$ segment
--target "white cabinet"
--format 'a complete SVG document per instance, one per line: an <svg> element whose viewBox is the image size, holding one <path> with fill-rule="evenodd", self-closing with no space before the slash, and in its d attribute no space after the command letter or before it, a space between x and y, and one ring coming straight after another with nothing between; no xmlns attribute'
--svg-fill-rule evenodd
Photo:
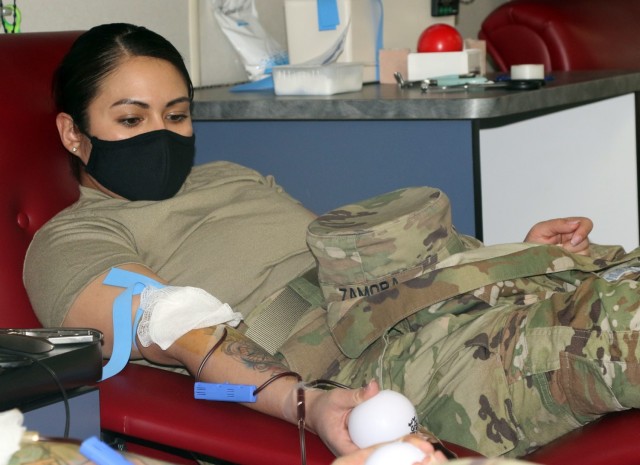
<svg viewBox="0 0 640 465"><path fill-rule="evenodd" d="M630 250L638 246L639 231L638 204L638 178L636 136L636 111L634 93L586 104L490 129L481 129L479 133L479 156L483 237L486 244L521 241L534 223L546 218L569 216L588 216L595 224L591 237L593 242L605 244L619 244Z"/></svg>

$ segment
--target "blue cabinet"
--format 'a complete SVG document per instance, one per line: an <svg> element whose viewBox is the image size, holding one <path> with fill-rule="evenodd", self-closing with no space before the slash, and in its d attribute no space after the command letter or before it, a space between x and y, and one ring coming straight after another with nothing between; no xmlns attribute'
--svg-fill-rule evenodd
<svg viewBox="0 0 640 465"><path fill-rule="evenodd" d="M286 191L316 213L322 213L345 204L399 188L409 186L428 185L442 189L451 198L453 223L465 234L475 235L473 138L472 123L467 121L196 121L195 126L198 163L216 160L229 160L252 168L266 175L271 173Z"/></svg>

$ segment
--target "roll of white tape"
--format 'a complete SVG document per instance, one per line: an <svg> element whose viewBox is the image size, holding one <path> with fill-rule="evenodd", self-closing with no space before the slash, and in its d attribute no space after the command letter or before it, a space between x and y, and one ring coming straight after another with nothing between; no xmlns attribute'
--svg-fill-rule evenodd
<svg viewBox="0 0 640 465"><path fill-rule="evenodd" d="M511 80L544 80L544 65L540 64L523 64L521 65L515 65L511 66Z"/></svg>

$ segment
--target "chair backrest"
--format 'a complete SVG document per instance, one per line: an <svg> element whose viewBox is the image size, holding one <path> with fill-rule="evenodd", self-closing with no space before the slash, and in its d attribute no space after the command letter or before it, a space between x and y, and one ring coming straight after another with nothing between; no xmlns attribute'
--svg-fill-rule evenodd
<svg viewBox="0 0 640 465"><path fill-rule="evenodd" d="M604 69L633 70L640 69L640 48L638 44L638 25L640 21L640 0L511 0L497 7L482 23L479 38L486 40L487 51L500 71L509 71L511 65L534 63L544 64L547 71L595 70Z"/></svg>
<svg viewBox="0 0 640 465"><path fill-rule="evenodd" d="M0 104L0 200L0 242L3 251L0 257L0 327L22 328L39 326L22 283L23 260L28 246L35 232L50 218L78 198L78 184L71 172L68 156L59 139L55 123L55 110L51 93L51 83L53 71L80 32L63 32L0 34L0 62L2 66L0 81L2 100Z"/></svg>

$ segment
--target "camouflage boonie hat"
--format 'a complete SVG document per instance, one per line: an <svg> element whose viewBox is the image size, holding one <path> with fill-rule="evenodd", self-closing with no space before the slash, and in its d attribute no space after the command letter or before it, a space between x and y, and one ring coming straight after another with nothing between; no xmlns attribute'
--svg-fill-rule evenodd
<svg viewBox="0 0 640 465"><path fill-rule="evenodd" d="M441 190L428 187L415 187L397 190L331 211L315 219L308 227L307 242L318 263L318 278L326 303L373 295L419 275L449 255L464 251L466 247L452 225L449 199Z"/></svg>

